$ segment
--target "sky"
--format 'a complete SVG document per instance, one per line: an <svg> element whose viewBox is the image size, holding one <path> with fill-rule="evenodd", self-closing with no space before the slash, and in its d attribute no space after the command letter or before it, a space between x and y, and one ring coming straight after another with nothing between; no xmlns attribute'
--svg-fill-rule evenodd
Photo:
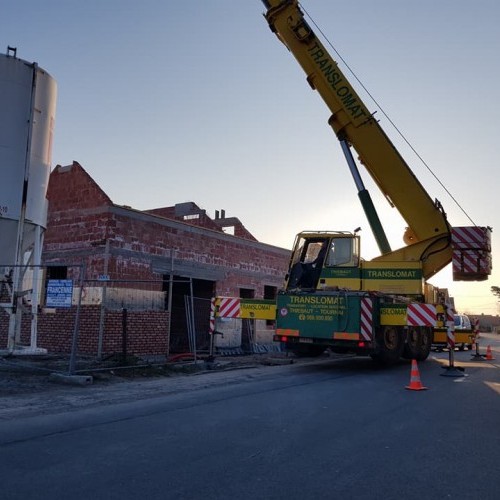
<svg viewBox="0 0 500 500"><path fill-rule="evenodd" d="M258 241L290 249L296 233L302 230L353 230L361 225L363 258L370 259L379 253L358 199L356 189L337 141L327 122L330 113L318 94L311 90L298 63L270 31L263 16L264 8L260 0L44 0L17 0L3 5L0 17L0 51L16 46L18 58L39 63L59 84L52 166L78 161L115 203L143 210L193 201L214 218L215 210L224 209L228 217L238 217ZM352 0L347 3L328 0L303 0L302 6L334 47L329 53L338 61L337 51L432 171L422 164L380 111L376 112L381 125L433 199L440 199L452 225L492 226L493 274L489 280L478 283L451 282L451 265L429 281L450 290L459 312L473 314L499 314L500 308L489 288L500 283L500 232L498 139L500 108L500 29L500 3L496 0L421 0L415 3L398 0ZM405 222L385 201L365 171L361 171L393 248L401 248ZM341 62L340 66L371 111L378 109Z"/></svg>

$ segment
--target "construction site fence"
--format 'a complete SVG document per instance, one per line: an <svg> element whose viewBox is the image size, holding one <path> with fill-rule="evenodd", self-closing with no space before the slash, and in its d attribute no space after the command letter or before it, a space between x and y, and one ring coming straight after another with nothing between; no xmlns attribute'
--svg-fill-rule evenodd
<svg viewBox="0 0 500 500"><path fill-rule="evenodd" d="M33 355L60 358L62 364L67 360L67 372L104 366L131 364L135 362L164 363L170 356L171 350L190 351L194 345L209 353L211 339L209 328L210 300L192 296L172 298L169 293L175 280L131 280L85 279L85 265L59 264L51 266L23 266L22 275L17 287L13 280L13 266L0 266L0 271L11 270L3 273L0 283L0 351L5 355ZM57 274L63 268L64 274Z"/></svg>
<svg viewBox="0 0 500 500"><path fill-rule="evenodd" d="M274 324L276 313L276 300L233 297L217 296L212 299L211 308L211 330L213 334L213 340L217 347L216 352L221 353L236 353L240 354L251 353L261 353L281 351L281 344L273 342Z"/></svg>
<svg viewBox="0 0 500 500"><path fill-rule="evenodd" d="M48 266L34 266L25 270L19 310L13 313L12 283L5 277L0 290L0 349L4 354L35 355L58 360L60 371L71 373L141 364L160 364L173 359L186 359L212 355L251 354L275 349L256 342L254 325L242 328L241 321L230 324L232 320L225 320L223 335L214 334L210 327L212 298L194 296L189 278L183 279L183 289L191 290L181 295L169 294L169 290L175 289L175 280L111 280L107 278L86 279L84 265L68 265L64 276L48 271ZM15 345L8 345L14 314L17 318ZM32 277L37 273L41 276L38 281ZM39 282L34 290L33 282Z"/></svg>

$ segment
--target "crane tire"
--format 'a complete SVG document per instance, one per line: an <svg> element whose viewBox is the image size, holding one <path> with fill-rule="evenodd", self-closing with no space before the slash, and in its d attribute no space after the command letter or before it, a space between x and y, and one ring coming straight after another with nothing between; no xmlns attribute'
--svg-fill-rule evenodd
<svg viewBox="0 0 500 500"><path fill-rule="evenodd" d="M375 339L375 350L371 355L372 359L385 365L395 364L402 356L404 347L404 331L402 328L394 326L384 326L377 329Z"/></svg>
<svg viewBox="0 0 500 500"><path fill-rule="evenodd" d="M433 337L433 329L430 327L422 327L421 330L421 339L419 347L417 354L415 358L418 361L422 361L426 360L430 353L432 345Z"/></svg>

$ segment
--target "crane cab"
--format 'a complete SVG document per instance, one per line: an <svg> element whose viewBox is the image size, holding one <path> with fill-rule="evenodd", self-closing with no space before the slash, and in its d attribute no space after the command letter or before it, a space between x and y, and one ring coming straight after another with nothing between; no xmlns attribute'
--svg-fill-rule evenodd
<svg viewBox="0 0 500 500"><path fill-rule="evenodd" d="M360 237L350 232L314 232L306 231L298 234L295 240L285 285L286 290L299 290L347 288L359 290L361 277L360 268Z"/></svg>
<svg viewBox="0 0 500 500"><path fill-rule="evenodd" d="M333 291L341 289L354 291L377 292L410 296L414 299L419 300L423 297L425 287L422 270L422 263L418 261L408 261L398 260L387 262L366 261L360 258L360 237L354 233L346 232L316 232L306 231L298 234L295 240L285 284L285 291L291 293L322 291Z"/></svg>

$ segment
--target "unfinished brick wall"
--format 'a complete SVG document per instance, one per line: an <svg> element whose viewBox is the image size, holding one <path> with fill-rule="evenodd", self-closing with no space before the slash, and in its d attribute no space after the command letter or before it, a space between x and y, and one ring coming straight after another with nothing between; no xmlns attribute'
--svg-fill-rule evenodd
<svg viewBox="0 0 500 500"><path fill-rule="evenodd" d="M49 206L47 230L45 234L42 262L68 266L68 278L79 279L79 264L86 263L86 280L96 280L99 275L108 275L111 280L161 280L172 271L175 275L209 283L204 293L239 297L241 289L250 290L255 298L264 298L264 286L279 288L282 284L289 258L289 251L259 242L247 231L237 218L211 220L204 211L191 202L183 204L180 211L171 208L155 209L145 212L113 204L107 195L77 162L65 167L57 166L51 174L47 195ZM71 336L67 330L70 318L60 323L66 312L39 318L39 346L51 349L68 349ZM142 313L152 318L150 331L140 330L141 316L137 316L137 331L142 336L137 348L139 354L148 350L155 353L166 352L166 341L161 334L165 320L164 311ZM81 325L81 352L97 352L98 317L90 310L85 310ZM115 313L106 314L106 333L121 327L121 323L108 323ZM118 333L112 333L107 348L117 348ZM235 235L226 234L223 229L228 222L234 224ZM191 219L182 214L199 213L199 217ZM135 315L130 320L133 326L136 320ZM157 320L160 326L153 326Z"/></svg>
<svg viewBox="0 0 500 500"><path fill-rule="evenodd" d="M126 338L127 352L136 356L153 355L165 355L168 351L168 327L169 317L167 311L127 311L126 326ZM38 319L37 347L46 349L52 353L61 353L70 354L76 317L76 306L68 309L59 309L53 314L39 314ZM81 306L80 321L78 333L78 353L96 356L98 351L99 327L101 310L100 306ZM102 352L103 356L123 352L123 315L121 311L106 311L103 334ZM7 346L8 324L8 314L0 309L0 346ZM21 336L21 345L30 345L30 315L24 315L22 323Z"/></svg>
<svg viewBox="0 0 500 500"><path fill-rule="evenodd" d="M68 166L58 166L51 172L49 185L50 195L50 211L59 216L66 214L72 219L81 210L105 205L110 206L113 204L109 197L100 188L77 162L73 162L73 164Z"/></svg>
<svg viewBox="0 0 500 500"><path fill-rule="evenodd" d="M197 206L194 202L178 203L174 206L147 210L146 213L180 221L192 225L214 230L223 233L232 228L232 234L237 237L253 241L258 241L245 227L237 217L232 217L226 218L224 209L220 213L217 209L215 219L211 219L206 213L206 211Z"/></svg>
<svg viewBox="0 0 500 500"><path fill-rule="evenodd" d="M255 289L255 297L262 297L264 285L281 287L288 263L289 251L280 248L225 234L220 228L210 229L114 205L108 197L77 162L68 167L57 167L51 174L48 191L49 206L48 223L44 246L44 261L63 260L76 261L87 258L87 277L92 278L104 272L105 253L107 244L108 274L115 279L157 279L161 276L153 270L152 259L164 259L166 263L173 257L176 261L190 262L199 268L206 266L220 270L216 286L218 295L238 295L240 288ZM149 211L165 214L171 214L168 208Z"/></svg>

